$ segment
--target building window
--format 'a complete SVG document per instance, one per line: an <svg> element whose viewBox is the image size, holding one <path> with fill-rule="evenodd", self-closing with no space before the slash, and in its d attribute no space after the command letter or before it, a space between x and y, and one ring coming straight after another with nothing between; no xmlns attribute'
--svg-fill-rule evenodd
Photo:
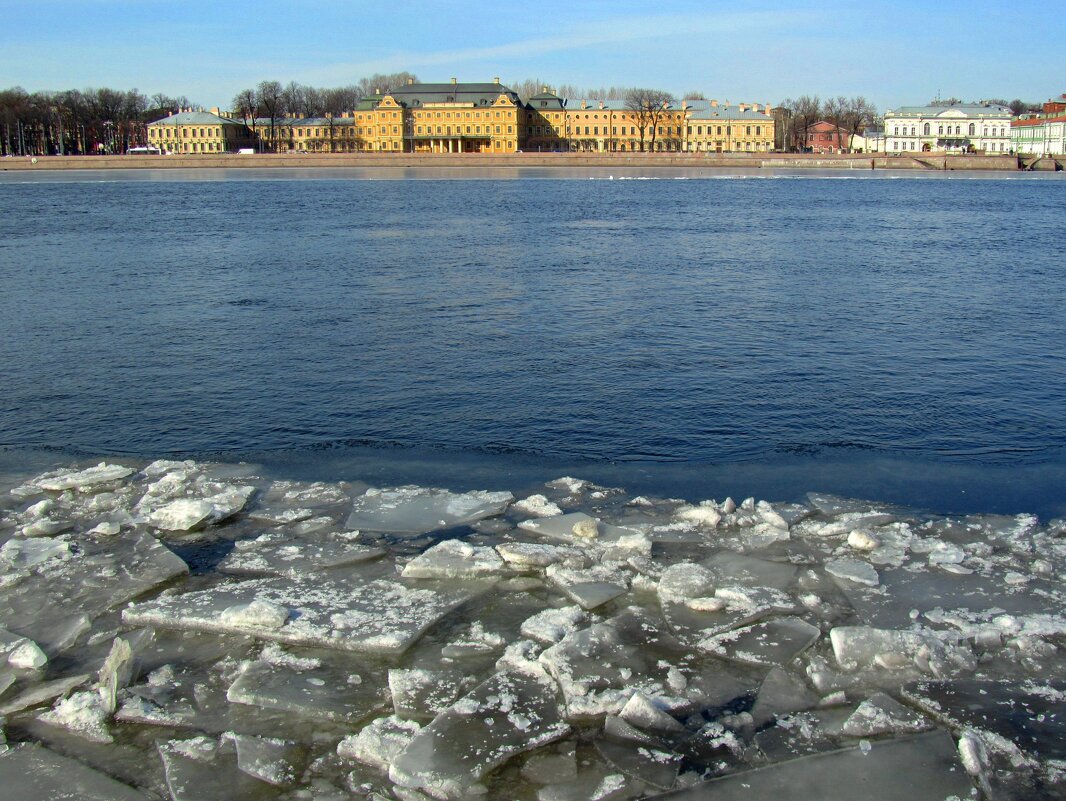
<svg viewBox="0 0 1066 801"><path fill-rule="evenodd" d="M925 123L923 131L924 131L924 135L928 136L931 132L931 127L929 123Z"/></svg>

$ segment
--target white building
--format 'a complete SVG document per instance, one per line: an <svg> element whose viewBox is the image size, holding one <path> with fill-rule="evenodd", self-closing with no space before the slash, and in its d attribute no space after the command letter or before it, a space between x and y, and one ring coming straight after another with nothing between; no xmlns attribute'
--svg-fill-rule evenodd
<svg viewBox="0 0 1066 801"><path fill-rule="evenodd" d="M1004 106L982 103L978 104L958 104L950 106L916 106L887 111L884 118L886 152L937 152L960 153L969 152L1008 153L1011 148L1011 110Z"/></svg>

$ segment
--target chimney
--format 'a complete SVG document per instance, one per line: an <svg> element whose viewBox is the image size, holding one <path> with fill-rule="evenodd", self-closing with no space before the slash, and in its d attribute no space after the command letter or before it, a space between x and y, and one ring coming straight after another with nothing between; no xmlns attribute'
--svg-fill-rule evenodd
<svg viewBox="0 0 1066 801"><path fill-rule="evenodd" d="M495 85L499 85L500 83L500 79L497 75L497 77L494 77L493 81Z"/></svg>
<svg viewBox="0 0 1066 801"><path fill-rule="evenodd" d="M681 108L682 111L687 110L688 106L687 101L683 100L682 99Z"/></svg>
<svg viewBox="0 0 1066 801"><path fill-rule="evenodd" d="M598 108L602 110L603 109L605 108L605 104L604 101L600 100L599 103Z"/></svg>
<svg viewBox="0 0 1066 801"><path fill-rule="evenodd" d="M746 104L742 103L740 103L739 105L738 103L738 108L739 112L743 113L746 109Z"/></svg>
<svg viewBox="0 0 1066 801"><path fill-rule="evenodd" d="M765 108L765 112L768 116L772 114L773 108L770 104L766 104Z"/></svg>
<svg viewBox="0 0 1066 801"><path fill-rule="evenodd" d="M457 85L457 79L456 77L452 77L451 80L451 84L454 85L452 86Z"/></svg>
<svg viewBox="0 0 1066 801"><path fill-rule="evenodd" d="M711 99L710 104L712 108L717 108L719 104L717 100L712 100Z"/></svg>
<svg viewBox="0 0 1066 801"><path fill-rule="evenodd" d="M584 109L588 108L587 107L587 102L586 100L582 100L581 104L581 108Z"/></svg>
<svg viewBox="0 0 1066 801"><path fill-rule="evenodd" d="M219 107L212 107L210 112L216 116L221 116L221 113Z"/></svg>
<svg viewBox="0 0 1066 801"><path fill-rule="evenodd" d="M547 86L543 86L541 89L541 91L543 94L547 94L548 92L549 91Z"/></svg>
<svg viewBox="0 0 1066 801"><path fill-rule="evenodd" d="M408 78L407 81L407 85L414 85L415 82L413 78Z"/></svg>

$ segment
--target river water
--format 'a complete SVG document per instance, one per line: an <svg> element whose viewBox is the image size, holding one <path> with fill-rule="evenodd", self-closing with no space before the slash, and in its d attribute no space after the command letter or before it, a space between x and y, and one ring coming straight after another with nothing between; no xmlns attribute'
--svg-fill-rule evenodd
<svg viewBox="0 0 1066 801"><path fill-rule="evenodd" d="M756 491L782 498L817 489L919 503L944 510L1061 513L1066 444L1065 276L1059 256L1066 184L1056 175L727 172L671 170L396 170L231 170L5 174L0 177L0 362L5 376L0 431L6 461L25 461L27 448L59 449L62 453L246 457L320 475L347 470L459 482L477 468L533 476L564 467L650 489L713 495Z"/></svg>

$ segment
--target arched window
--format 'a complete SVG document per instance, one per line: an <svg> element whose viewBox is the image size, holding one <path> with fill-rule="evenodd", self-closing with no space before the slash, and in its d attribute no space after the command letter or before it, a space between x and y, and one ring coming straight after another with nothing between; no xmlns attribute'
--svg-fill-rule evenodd
<svg viewBox="0 0 1066 801"><path fill-rule="evenodd" d="M930 135L931 131L931 128L929 123L925 123L924 126L924 135Z"/></svg>
<svg viewBox="0 0 1066 801"><path fill-rule="evenodd" d="M975 134L976 130L974 122L969 124L968 132L970 136L976 135Z"/></svg>

